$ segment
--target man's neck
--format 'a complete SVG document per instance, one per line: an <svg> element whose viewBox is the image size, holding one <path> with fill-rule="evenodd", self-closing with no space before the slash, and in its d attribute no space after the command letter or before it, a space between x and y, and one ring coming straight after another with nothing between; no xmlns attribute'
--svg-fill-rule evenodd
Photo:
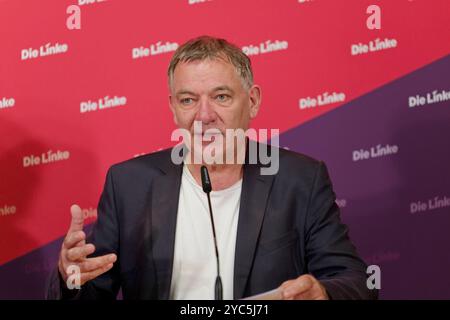
<svg viewBox="0 0 450 320"><path fill-rule="evenodd" d="M226 164L210 165L204 164L207 168L211 181L213 191L217 191L225 189L233 185L242 179L243 173L243 164ZM201 187L202 186L200 169L203 164L190 164L185 164L196 181Z"/></svg>

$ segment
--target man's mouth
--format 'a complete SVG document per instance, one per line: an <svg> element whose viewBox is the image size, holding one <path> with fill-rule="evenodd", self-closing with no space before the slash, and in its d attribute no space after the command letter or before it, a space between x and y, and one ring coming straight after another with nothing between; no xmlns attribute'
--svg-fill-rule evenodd
<svg viewBox="0 0 450 320"><path fill-rule="evenodd" d="M201 141L201 144L204 146L216 141L216 140L218 136L222 136L222 132L218 129L209 129L202 132L196 133L194 133L194 139L197 141Z"/></svg>
<svg viewBox="0 0 450 320"><path fill-rule="evenodd" d="M209 129L202 132L196 133L194 133L194 135L203 139L205 139L207 140L211 138L214 138L219 135L222 135L222 132L218 129Z"/></svg>

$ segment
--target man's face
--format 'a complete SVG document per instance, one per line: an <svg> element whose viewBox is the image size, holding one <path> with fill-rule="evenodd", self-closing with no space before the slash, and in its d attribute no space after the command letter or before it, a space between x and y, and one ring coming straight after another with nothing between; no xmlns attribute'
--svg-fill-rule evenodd
<svg viewBox="0 0 450 320"><path fill-rule="evenodd" d="M170 106L173 113L175 122L178 127L189 130L194 139L194 121L200 121L202 125L202 131L197 138L201 135L205 138L205 130L213 129L223 135L224 142L226 129L248 129L250 120L257 115L260 103L260 88L255 85L248 89L244 87L243 81L232 64L220 59L208 60L179 63L175 69L170 94ZM211 142L204 142L204 146Z"/></svg>

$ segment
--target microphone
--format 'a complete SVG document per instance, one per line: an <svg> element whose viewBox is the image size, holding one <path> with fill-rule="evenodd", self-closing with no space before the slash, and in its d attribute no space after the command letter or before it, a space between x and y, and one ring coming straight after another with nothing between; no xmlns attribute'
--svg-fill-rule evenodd
<svg viewBox="0 0 450 320"><path fill-rule="evenodd" d="M212 189L211 181L206 166L201 166L201 173L202 187L207 196L210 216L213 234L215 250L217 266L217 275L215 285L215 300L223 300L223 292L222 283L220 275L219 255L218 250L216 235L214 222L211 203L210 197L210 193Z"/></svg>

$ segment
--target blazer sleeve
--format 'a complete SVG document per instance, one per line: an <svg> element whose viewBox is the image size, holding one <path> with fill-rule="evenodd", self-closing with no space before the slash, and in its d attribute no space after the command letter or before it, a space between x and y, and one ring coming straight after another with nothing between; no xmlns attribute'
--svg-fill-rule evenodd
<svg viewBox="0 0 450 320"><path fill-rule="evenodd" d="M120 288L120 270L119 265L120 261L119 242L119 226L115 194L115 187L113 173L113 166L108 171L102 194L99 201L97 213L97 219L86 241L95 245L96 251L90 257L94 257L112 253L116 254L118 258L112 269L96 278L87 282L78 290L69 290L60 276L57 267L51 274L47 283L46 299L86 299L95 300L99 299L106 300L110 300L115 299Z"/></svg>
<svg viewBox="0 0 450 320"><path fill-rule="evenodd" d="M340 210L335 201L336 199L327 169L323 162L319 162L316 172L309 200L305 224L305 249L308 271L320 281L325 288L330 299L377 299L378 291L368 289L367 284L366 264L358 255L355 247L349 239L348 228L340 219Z"/></svg>

